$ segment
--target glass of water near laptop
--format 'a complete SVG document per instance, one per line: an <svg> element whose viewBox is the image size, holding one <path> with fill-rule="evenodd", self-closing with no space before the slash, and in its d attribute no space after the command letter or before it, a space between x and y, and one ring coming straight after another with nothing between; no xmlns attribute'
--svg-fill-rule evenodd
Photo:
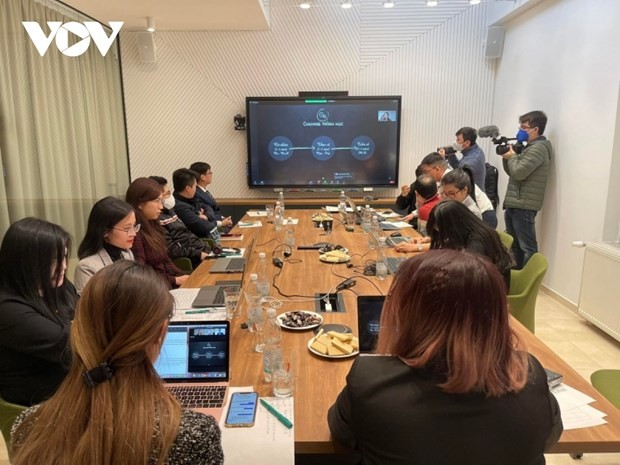
<svg viewBox="0 0 620 465"><path fill-rule="evenodd" d="M225 306L226 316L227 320L232 320L235 315L241 291L238 287L228 287L224 289Z"/></svg>

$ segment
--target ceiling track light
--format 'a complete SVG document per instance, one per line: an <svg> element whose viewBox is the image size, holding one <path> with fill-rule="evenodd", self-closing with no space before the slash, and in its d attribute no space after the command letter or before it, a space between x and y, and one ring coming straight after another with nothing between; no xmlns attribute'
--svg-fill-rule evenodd
<svg viewBox="0 0 620 465"><path fill-rule="evenodd" d="M147 26L146 30L149 32L155 32L155 18L153 17L147 17Z"/></svg>
<svg viewBox="0 0 620 465"><path fill-rule="evenodd" d="M339 5L344 9L348 9L352 8L353 5L351 1L344 1Z"/></svg>
<svg viewBox="0 0 620 465"><path fill-rule="evenodd" d="M390 0L387 0L383 2L383 7L386 8L393 8L395 6L395 2Z"/></svg>
<svg viewBox="0 0 620 465"><path fill-rule="evenodd" d="M426 2L427 6L432 7L437 6L439 2L436 0L429 0Z"/></svg>
<svg viewBox="0 0 620 465"><path fill-rule="evenodd" d="M469 0L470 5L477 5L481 3L481 0Z"/></svg>
<svg viewBox="0 0 620 465"><path fill-rule="evenodd" d="M309 9L311 6L312 5L308 2L303 2L299 4L299 7L303 9Z"/></svg>

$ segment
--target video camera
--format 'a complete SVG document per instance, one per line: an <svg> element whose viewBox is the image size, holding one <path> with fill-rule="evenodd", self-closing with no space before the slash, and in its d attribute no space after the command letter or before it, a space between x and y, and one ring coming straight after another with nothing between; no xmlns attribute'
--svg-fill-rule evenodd
<svg viewBox="0 0 620 465"><path fill-rule="evenodd" d="M437 148L437 152L438 152L442 149L444 150L446 155L449 155L457 153L457 151L451 146L447 146L443 147L439 147Z"/></svg>
<svg viewBox="0 0 620 465"><path fill-rule="evenodd" d="M511 142L518 140L515 138L508 138L504 136L500 136L492 138L492 142L496 145L496 154L502 156L507 153L510 149L510 145L511 145L515 153L519 154L523 151L524 147L523 142L518 142L511 144Z"/></svg>

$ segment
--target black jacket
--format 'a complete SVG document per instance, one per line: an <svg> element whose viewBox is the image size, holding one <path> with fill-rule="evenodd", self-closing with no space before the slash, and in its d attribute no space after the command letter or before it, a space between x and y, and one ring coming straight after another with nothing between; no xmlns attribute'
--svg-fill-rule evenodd
<svg viewBox="0 0 620 465"><path fill-rule="evenodd" d="M209 253L210 249L207 243L199 238L189 230L183 222L179 218L174 210L163 209L158 220L165 230L169 256L172 259L183 257L190 258L195 269L201 262L201 252Z"/></svg>
<svg viewBox="0 0 620 465"><path fill-rule="evenodd" d="M176 191L174 194L175 200L175 204L174 211L191 232L200 238L211 238L211 231L215 228L217 228L217 221L212 217L207 216L207 221L199 217L200 212L207 212L207 207L196 197L188 199L179 195Z"/></svg>
<svg viewBox="0 0 620 465"><path fill-rule="evenodd" d="M68 372L72 358L69 337L74 308L68 309L58 309L58 313L47 308L43 300L39 304L33 305L20 296L5 290L0 290L0 396L5 400L12 403L29 406L44 401L54 393ZM77 299L75 289L71 283L66 282L63 286Z"/></svg>

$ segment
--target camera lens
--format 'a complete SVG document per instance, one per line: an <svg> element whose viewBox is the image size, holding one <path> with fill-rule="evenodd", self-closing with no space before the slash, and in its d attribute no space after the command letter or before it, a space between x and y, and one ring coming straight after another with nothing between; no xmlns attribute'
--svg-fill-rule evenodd
<svg viewBox="0 0 620 465"><path fill-rule="evenodd" d="M509 146L507 145L498 145L496 148L496 154L502 156L508 152L509 150Z"/></svg>

